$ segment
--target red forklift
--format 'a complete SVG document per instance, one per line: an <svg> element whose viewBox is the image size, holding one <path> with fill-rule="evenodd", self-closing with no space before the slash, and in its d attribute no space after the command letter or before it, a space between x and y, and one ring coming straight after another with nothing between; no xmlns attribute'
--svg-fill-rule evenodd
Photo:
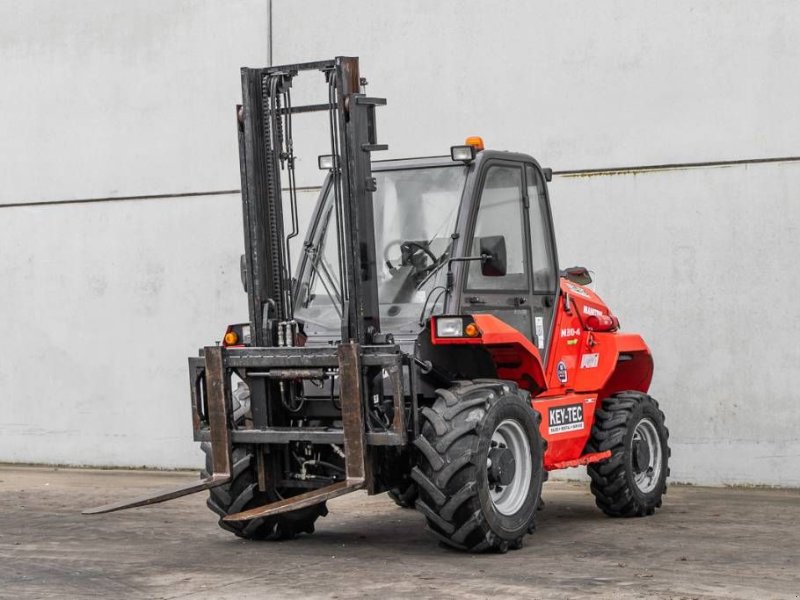
<svg viewBox="0 0 800 600"><path fill-rule="evenodd" d="M441 157L378 161L371 154L387 148L377 142L376 109L387 101L366 95L357 58L339 57L327 61L242 70L243 102L237 109L245 246L240 269L250 311L247 322L228 326L222 345L208 345L188 361L194 434L207 456L206 467L197 483L85 511L94 514L149 504L204 490L222 528L246 539L278 540L312 532L329 499L362 488L371 494L388 492L398 504L422 511L432 534L447 546L473 552L519 549L526 534L532 533L547 472L586 464L598 508L611 517L646 516L661 505L669 469L668 432L658 403L647 393L653 372L652 355L640 335L621 332L618 319L592 289L586 268L559 269L547 184L553 175L528 154L485 149L482 139L473 137ZM327 114L329 145L317 159L326 176L297 261L291 261L291 240L299 234L293 117L311 112ZM292 83L297 77L318 75L323 92L318 104L292 104Z"/></svg>

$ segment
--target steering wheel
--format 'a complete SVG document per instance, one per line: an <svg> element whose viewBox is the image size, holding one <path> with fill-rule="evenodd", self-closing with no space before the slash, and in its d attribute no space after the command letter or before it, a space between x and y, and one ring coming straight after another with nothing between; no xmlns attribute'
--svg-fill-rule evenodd
<svg viewBox="0 0 800 600"><path fill-rule="evenodd" d="M432 264L436 264L438 259L426 245L415 241L402 241L401 239L397 239L390 242L387 245L384 250L384 259L386 264L393 273L397 269L389 259L389 250L396 245L404 246L407 248L416 248L421 251L429 257L431 258ZM417 253L415 251L412 256Z"/></svg>

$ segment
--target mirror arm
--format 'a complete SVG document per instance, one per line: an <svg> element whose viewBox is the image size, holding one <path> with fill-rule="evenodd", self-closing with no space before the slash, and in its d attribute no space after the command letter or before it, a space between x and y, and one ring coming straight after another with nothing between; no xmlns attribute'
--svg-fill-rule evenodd
<svg viewBox="0 0 800 600"><path fill-rule="evenodd" d="M491 259L491 255L487 254L481 254L480 256L448 258L448 262L446 280L446 293L450 293L453 286L452 262L464 262L479 261L484 264Z"/></svg>

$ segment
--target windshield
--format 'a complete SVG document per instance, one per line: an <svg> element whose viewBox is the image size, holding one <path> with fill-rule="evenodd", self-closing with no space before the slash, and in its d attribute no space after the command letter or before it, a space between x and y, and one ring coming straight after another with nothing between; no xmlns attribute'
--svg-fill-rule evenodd
<svg viewBox="0 0 800 600"><path fill-rule="evenodd" d="M397 334L418 332L421 313L429 314L443 302L445 266L448 258L466 172L464 165L447 166L374 172L378 190L373 193L375 226L377 275L382 329ZM337 332L341 324L341 285L337 244L337 223L332 192L330 188L322 203L317 224L305 247L305 255L298 281L295 317L305 322L305 331L309 335Z"/></svg>

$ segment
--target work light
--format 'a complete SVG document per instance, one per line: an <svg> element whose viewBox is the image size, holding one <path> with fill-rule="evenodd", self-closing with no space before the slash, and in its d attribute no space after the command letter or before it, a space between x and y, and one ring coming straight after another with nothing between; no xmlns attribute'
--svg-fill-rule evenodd
<svg viewBox="0 0 800 600"><path fill-rule="evenodd" d="M319 155L318 158L318 166L320 170L329 170L333 169L337 162L334 155Z"/></svg>
<svg viewBox="0 0 800 600"><path fill-rule="evenodd" d="M470 145L451 146L451 157L453 161L458 161L466 163L472 162L475 157L475 146Z"/></svg>

